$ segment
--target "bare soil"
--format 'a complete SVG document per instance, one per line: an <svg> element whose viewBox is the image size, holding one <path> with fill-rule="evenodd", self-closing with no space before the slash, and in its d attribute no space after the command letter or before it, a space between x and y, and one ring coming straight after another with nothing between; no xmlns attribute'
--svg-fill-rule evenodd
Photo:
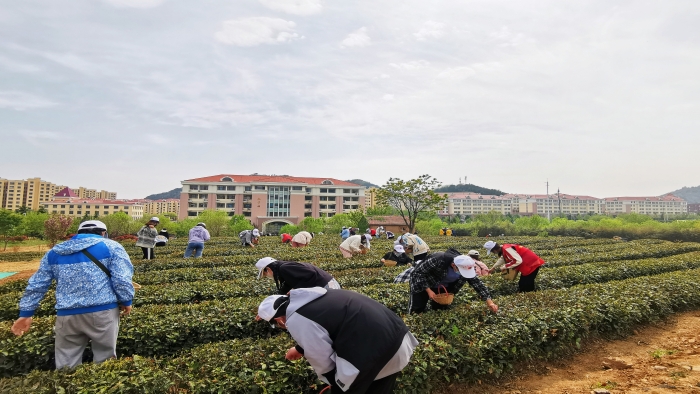
<svg viewBox="0 0 700 394"><path fill-rule="evenodd" d="M632 336L626 339L613 341L599 340L589 344L578 354L570 358L551 362L523 365L522 372L498 382L468 385L453 385L434 394L465 394L469 393L512 394L560 394L589 393L596 389L605 388L612 394L623 393L642 393L655 394L678 393L700 393L700 311L693 311L673 316L664 322L640 329ZM611 357L628 364L629 368L619 365L609 369L604 367L604 362L608 362Z"/></svg>
<svg viewBox="0 0 700 394"><path fill-rule="evenodd" d="M48 245L42 244L40 245L29 245L31 246L26 245L22 246L18 245L8 245L6 249L0 248L0 253L5 253L28 252L47 252L50 248ZM2 244L0 244L0 247L2 247Z"/></svg>
<svg viewBox="0 0 700 394"><path fill-rule="evenodd" d="M0 285L11 281L27 279L33 275L38 268L40 263L40 259L36 259L38 260L19 262L0 262L0 272L16 272L18 273L3 279L0 279Z"/></svg>

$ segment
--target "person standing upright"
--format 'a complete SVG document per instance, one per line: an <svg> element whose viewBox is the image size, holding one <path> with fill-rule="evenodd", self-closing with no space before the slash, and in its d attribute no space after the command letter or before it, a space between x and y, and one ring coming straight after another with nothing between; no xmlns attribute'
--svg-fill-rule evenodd
<svg viewBox="0 0 700 394"><path fill-rule="evenodd" d="M78 233L70 239L53 247L42 259L38 270L30 279L19 306L19 318L14 323L11 329L14 334L20 336L30 330L34 313L43 297L55 280L55 292L57 316L55 323L55 364L57 369L65 367L72 368L82 363L83 352L90 341L95 364L116 357L116 346L121 309L123 317L131 313L134 290L132 281L133 267L127 253L120 243L104 238L108 229L102 221L90 220L79 224Z"/></svg>
<svg viewBox="0 0 700 394"><path fill-rule="evenodd" d="M156 242L156 237L158 233L155 227L159 224L159 217L152 217L137 233L138 238L135 246L141 247L143 254L143 259L147 259L149 260L155 258L154 249Z"/></svg>

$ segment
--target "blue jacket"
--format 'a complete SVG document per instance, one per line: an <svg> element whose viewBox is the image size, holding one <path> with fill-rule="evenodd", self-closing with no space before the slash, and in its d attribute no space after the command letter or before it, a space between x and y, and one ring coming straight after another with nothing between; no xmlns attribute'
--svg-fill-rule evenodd
<svg viewBox="0 0 700 394"><path fill-rule="evenodd" d="M58 316L81 314L116 308L120 305L130 307L134 294L134 288L132 283L133 267L126 251L119 243L94 234L78 234L69 240L57 245L42 258L38 271L29 279L29 283L20 302L20 317L31 317L54 280L56 280L56 307ZM112 274L111 280L97 265L81 252L85 249L101 262Z"/></svg>
<svg viewBox="0 0 700 394"><path fill-rule="evenodd" d="M347 239L350 235L350 231L349 229L346 229L342 230L340 235L343 240Z"/></svg>

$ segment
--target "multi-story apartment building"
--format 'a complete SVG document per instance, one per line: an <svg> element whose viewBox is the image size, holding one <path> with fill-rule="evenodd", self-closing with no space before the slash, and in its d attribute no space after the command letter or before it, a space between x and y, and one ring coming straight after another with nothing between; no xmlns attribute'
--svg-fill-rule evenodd
<svg viewBox="0 0 700 394"><path fill-rule="evenodd" d="M688 205L686 201L681 198L670 194L658 197L613 197L605 198L605 213L612 215L626 213L636 213L650 215L654 216L672 214L680 214L688 212Z"/></svg>
<svg viewBox="0 0 700 394"><path fill-rule="evenodd" d="M503 214L508 214L512 212L512 200L503 196L482 195L478 193L447 193L448 197L447 205L437 213L444 216L450 215L472 215L486 213L493 211L499 212Z"/></svg>
<svg viewBox="0 0 700 394"><path fill-rule="evenodd" d="M120 212L124 212L134 219L141 219L144 215L144 205L139 201L100 199L87 199L78 197L71 189L67 187L55 195L51 201L43 202L40 204L50 213L61 214L72 217L82 217L86 215L95 217L104 216Z"/></svg>
<svg viewBox="0 0 700 394"><path fill-rule="evenodd" d="M373 208L377 206L376 192L379 188L372 187L365 189L365 203L366 203L365 207L368 208Z"/></svg>
<svg viewBox="0 0 700 394"><path fill-rule="evenodd" d="M365 187L345 181L329 178L319 178L266 175L233 175L224 174L182 181L179 218L195 217L206 210L223 211L230 215L238 214L247 217L251 223L266 232L276 232L283 224L297 224L306 217L332 216L336 214L354 210L365 205Z"/></svg>
<svg viewBox="0 0 700 394"><path fill-rule="evenodd" d="M42 204L40 203L51 201L56 194L67 187L66 186L53 184L37 177L24 180L9 180L0 178L0 208L15 210L22 206L26 206L32 210L38 210ZM77 189L72 189L77 197L82 198L89 198L116 199L116 193L104 191L97 192L96 190L80 187Z"/></svg>
<svg viewBox="0 0 700 394"><path fill-rule="evenodd" d="M700 213L700 203L690 203L688 204L687 205L688 213L692 213L696 214Z"/></svg>
<svg viewBox="0 0 700 394"><path fill-rule="evenodd" d="M438 211L438 215L472 215L495 211L504 214L512 213L516 215L527 216L536 214L544 217L562 214L566 215L605 214L613 215L625 213L639 213L651 215L676 214L688 212L687 202L673 195L667 195L659 197L615 197L602 199L590 196L561 194L544 195L526 194L508 194L501 196L491 196L474 193L448 193L448 202L444 208Z"/></svg>
<svg viewBox="0 0 700 394"><path fill-rule="evenodd" d="M180 208L180 199L161 199L159 200L142 200L144 205L144 213L151 215L156 215L160 214L169 213L179 214Z"/></svg>

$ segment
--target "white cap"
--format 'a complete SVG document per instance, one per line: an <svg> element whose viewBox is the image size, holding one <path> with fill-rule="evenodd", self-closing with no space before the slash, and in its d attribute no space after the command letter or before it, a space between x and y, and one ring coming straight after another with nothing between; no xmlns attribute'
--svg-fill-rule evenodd
<svg viewBox="0 0 700 394"><path fill-rule="evenodd" d="M159 222L159 218L157 217L153 217L149 220L152 221Z"/></svg>
<svg viewBox="0 0 700 394"><path fill-rule="evenodd" d="M476 256L480 256L480 252L476 250L470 250L467 254L467 255L472 256L472 255Z"/></svg>
<svg viewBox="0 0 700 394"><path fill-rule="evenodd" d="M78 228L78 231L85 229L89 229L94 228L102 229L107 232L107 228L106 226L103 222L96 220L89 220L81 223L80 224Z"/></svg>
<svg viewBox="0 0 700 394"><path fill-rule="evenodd" d="M253 235L257 236L259 235L259 231L256 227L254 230L253 228L253 232L252 230Z"/></svg>
<svg viewBox="0 0 700 394"><path fill-rule="evenodd" d="M269 257L266 257L259 259L255 266L259 269L259 273L258 278L259 279L262 277L263 271L268 265L275 261L276 261L276 259Z"/></svg>
<svg viewBox="0 0 700 394"><path fill-rule="evenodd" d="M286 303L282 301L280 301L275 309L275 303L281 298L286 298L288 303L288 297L283 295L271 295L264 299L259 306L258 311L258 316L263 319L269 322L271 320L272 320L280 307Z"/></svg>
<svg viewBox="0 0 700 394"><path fill-rule="evenodd" d="M491 254L491 250L495 247L496 243L497 242L491 241L487 241L484 245L484 247L487 251L487 256Z"/></svg>
<svg viewBox="0 0 700 394"><path fill-rule="evenodd" d="M405 253L405 250L403 246L398 244L397 243L394 247L394 250L397 252L401 253Z"/></svg>
<svg viewBox="0 0 700 394"><path fill-rule="evenodd" d="M453 262L458 269L461 275L466 278L474 278L476 275L475 266L476 264L472 258L468 256L462 255L458 255L460 256L455 257Z"/></svg>
<svg viewBox="0 0 700 394"><path fill-rule="evenodd" d="M202 222L198 222L196 226L200 226L206 228L206 224Z"/></svg>

